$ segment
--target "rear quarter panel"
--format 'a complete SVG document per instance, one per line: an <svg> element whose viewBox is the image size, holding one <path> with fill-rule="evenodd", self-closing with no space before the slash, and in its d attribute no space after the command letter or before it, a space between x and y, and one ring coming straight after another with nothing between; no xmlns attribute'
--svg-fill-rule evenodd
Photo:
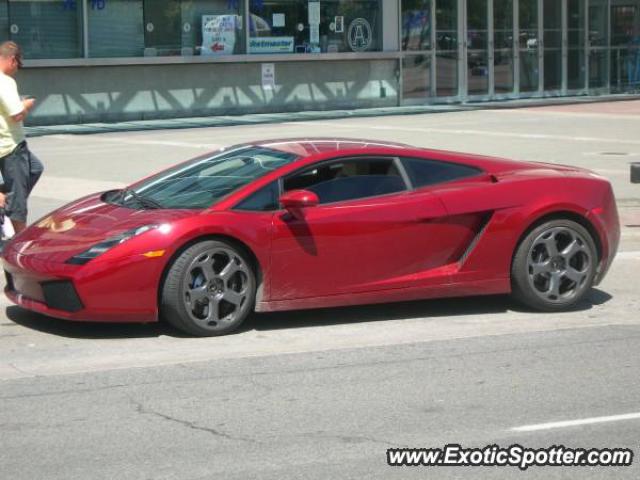
<svg viewBox="0 0 640 480"><path fill-rule="evenodd" d="M497 182L483 185L466 185L460 190L454 186L442 188L439 192L450 214L460 214L466 211L485 211L493 215L474 247L464 259L454 279L454 283L490 278L510 276L511 260L520 240L531 227L546 216L567 212L585 218L593 224L603 249L603 257L607 258L611 249L611 240L607 235L605 222L594 222L592 212L600 208L611 211L611 187L606 180L582 174L573 175L550 170L522 171L498 177Z"/></svg>

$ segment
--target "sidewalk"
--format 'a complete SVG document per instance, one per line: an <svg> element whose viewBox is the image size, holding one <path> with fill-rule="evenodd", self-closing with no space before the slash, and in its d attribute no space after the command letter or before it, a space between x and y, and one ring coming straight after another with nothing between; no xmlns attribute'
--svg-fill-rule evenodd
<svg viewBox="0 0 640 480"><path fill-rule="evenodd" d="M336 119L418 114L456 112L476 110L528 108L534 107L632 100L640 99L639 94L616 94L614 95L536 98L486 102L478 102L416 106L393 107L350 110L308 111L241 115L233 116L217 116L146 120L111 123L95 123L24 127L28 137L58 134L87 134L134 131L168 129L176 129L231 126Z"/></svg>

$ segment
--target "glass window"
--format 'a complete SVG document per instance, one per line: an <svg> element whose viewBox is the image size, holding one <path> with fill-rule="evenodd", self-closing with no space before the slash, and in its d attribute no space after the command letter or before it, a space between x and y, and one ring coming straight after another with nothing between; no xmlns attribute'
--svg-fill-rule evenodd
<svg viewBox="0 0 640 480"><path fill-rule="evenodd" d="M611 45L618 47L611 50L611 87L616 91L634 90L640 88L640 1L637 5L611 5Z"/></svg>
<svg viewBox="0 0 640 480"><path fill-rule="evenodd" d="M304 189L314 192L319 198L321 204L369 197L398 192L406 189L406 185L392 159L374 159L360 158L334 162L314 167L292 177L285 179L284 190Z"/></svg>
<svg viewBox="0 0 640 480"><path fill-rule="evenodd" d="M242 15L243 1L237 0L89 0L89 57L100 57L223 55L244 53L244 39L242 27Z"/></svg>
<svg viewBox="0 0 640 480"><path fill-rule="evenodd" d="M414 51L429 50L431 47L431 29L432 25L431 18L431 0L402 0L402 50L409 50Z"/></svg>
<svg viewBox="0 0 640 480"><path fill-rule="evenodd" d="M144 47L143 0L103 0L102 3L96 2L91 2L88 11L89 57L134 57L143 55Z"/></svg>
<svg viewBox="0 0 640 480"><path fill-rule="evenodd" d="M402 59L403 65L403 99L424 99L430 96L431 92L431 57L427 54L417 54L415 55L407 55Z"/></svg>
<svg viewBox="0 0 640 480"><path fill-rule="evenodd" d="M608 29L609 25L608 12L609 5L607 0L590 0L588 17L589 25L589 44L591 48L589 60L589 88L601 88L607 86L609 79L609 52L607 51L609 34Z"/></svg>
<svg viewBox="0 0 640 480"><path fill-rule="evenodd" d="M179 208L198 209L207 208L223 197L282 166L294 161L298 157L290 153L254 146L240 146L240 147L224 150L213 156L208 155L183 163L156 175L136 185L133 193L129 193L125 190L115 194L109 201L134 208L144 206L144 204L155 203L163 208Z"/></svg>
<svg viewBox="0 0 640 480"><path fill-rule="evenodd" d="M20 45L25 58L30 59L55 58L75 58L83 56L82 49L82 0L9 0L3 12L5 16L0 22L3 26L8 24L8 35L4 38L14 41Z"/></svg>
<svg viewBox="0 0 640 480"><path fill-rule="evenodd" d="M562 3L557 0L544 0L543 10L544 16L543 25L544 37L544 49L560 48L562 40Z"/></svg>
<svg viewBox="0 0 640 480"><path fill-rule="evenodd" d="M568 41L567 66L567 81L569 89L581 89L585 87L586 73L585 28L585 14L586 0L568 0L567 7Z"/></svg>
<svg viewBox="0 0 640 480"><path fill-rule="evenodd" d="M520 92L533 92L538 90L539 86L539 74L538 51L539 46L538 37L538 5L537 0L520 0L519 5L519 25L520 29L519 36L520 60Z"/></svg>
<svg viewBox="0 0 640 480"><path fill-rule="evenodd" d="M589 45L592 47L608 47L608 20L607 16L608 0L590 0L589 5Z"/></svg>
<svg viewBox="0 0 640 480"><path fill-rule="evenodd" d="M458 57L457 53L458 35L457 20L458 22L457 4L457 0L437 0L436 5L436 91L438 96L454 96L458 94Z"/></svg>
<svg viewBox="0 0 640 480"><path fill-rule="evenodd" d="M514 42L513 17L513 0L494 0L494 88L496 93L511 93L514 88L514 59L513 46Z"/></svg>
<svg viewBox="0 0 640 480"><path fill-rule="evenodd" d="M0 1L0 41L5 41L9 39L9 29L8 8L8 2L4 1Z"/></svg>
<svg viewBox="0 0 640 480"><path fill-rule="evenodd" d="M409 175L412 185L416 188L478 175L482 171L476 168L464 165L431 160L412 158L403 158L402 161Z"/></svg>
<svg viewBox="0 0 640 480"><path fill-rule="evenodd" d="M250 36L248 52L254 54L293 53L348 52L381 51L382 33L381 0L325 0L321 1L295 0L264 1L252 0L250 4Z"/></svg>
<svg viewBox="0 0 640 480"><path fill-rule="evenodd" d="M236 210L253 211L273 211L279 209L279 184L276 180L268 185L255 192L244 200L238 203L234 209Z"/></svg>
<svg viewBox="0 0 640 480"><path fill-rule="evenodd" d="M626 46L630 44L637 45L640 43L640 5L611 5L611 44L614 46Z"/></svg>
<svg viewBox="0 0 640 480"><path fill-rule="evenodd" d="M208 55L213 56L217 55L240 54L245 53L243 21L242 13L244 9L243 1L218 0L182 0L182 19L181 32L183 54L189 54L193 52L197 55Z"/></svg>

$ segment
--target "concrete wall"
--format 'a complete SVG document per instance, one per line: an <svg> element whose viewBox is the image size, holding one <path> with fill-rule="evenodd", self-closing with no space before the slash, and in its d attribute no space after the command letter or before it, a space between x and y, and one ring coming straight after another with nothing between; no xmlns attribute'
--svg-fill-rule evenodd
<svg viewBox="0 0 640 480"><path fill-rule="evenodd" d="M276 63L276 90L263 90L261 83L261 63L217 63L55 67L32 67L20 71L18 81L20 92L37 97L37 106L29 116L28 125L39 125L122 121L167 118L235 114L397 106L398 100L397 59L378 59L372 60L298 61Z"/></svg>

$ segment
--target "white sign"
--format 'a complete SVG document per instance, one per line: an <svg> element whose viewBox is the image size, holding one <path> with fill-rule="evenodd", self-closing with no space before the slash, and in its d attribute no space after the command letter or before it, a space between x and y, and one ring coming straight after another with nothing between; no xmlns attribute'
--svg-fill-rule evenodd
<svg viewBox="0 0 640 480"><path fill-rule="evenodd" d="M249 40L249 48L248 50L250 54L259 53L293 53L294 45L294 37L251 37Z"/></svg>
<svg viewBox="0 0 640 480"><path fill-rule="evenodd" d="M265 90L275 90L275 63L261 63L262 71L262 88Z"/></svg>
<svg viewBox="0 0 640 480"><path fill-rule="evenodd" d="M344 31L344 17L342 16L335 16L335 21L334 19L335 27L335 32L338 33L343 33Z"/></svg>
<svg viewBox="0 0 640 480"><path fill-rule="evenodd" d="M281 13L274 13L272 16L272 26L275 27L285 27L285 14Z"/></svg>
<svg viewBox="0 0 640 480"><path fill-rule="evenodd" d="M319 42L319 25L315 24L309 26L310 38L310 43L314 44L318 44Z"/></svg>
<svg viewBox="0 0 640 480"><path fill-rule="evenodd" d="M308 6L308 21L309 25L320 25L320 1L309 1Z"/></svg>
<svg viewBox="0 0 640 480"><path fill-rule="evenodd" d="M203 41L201 55L226 55L233 54L236 40L236 29L237 15L202 15L202 31Z"/></svg>

